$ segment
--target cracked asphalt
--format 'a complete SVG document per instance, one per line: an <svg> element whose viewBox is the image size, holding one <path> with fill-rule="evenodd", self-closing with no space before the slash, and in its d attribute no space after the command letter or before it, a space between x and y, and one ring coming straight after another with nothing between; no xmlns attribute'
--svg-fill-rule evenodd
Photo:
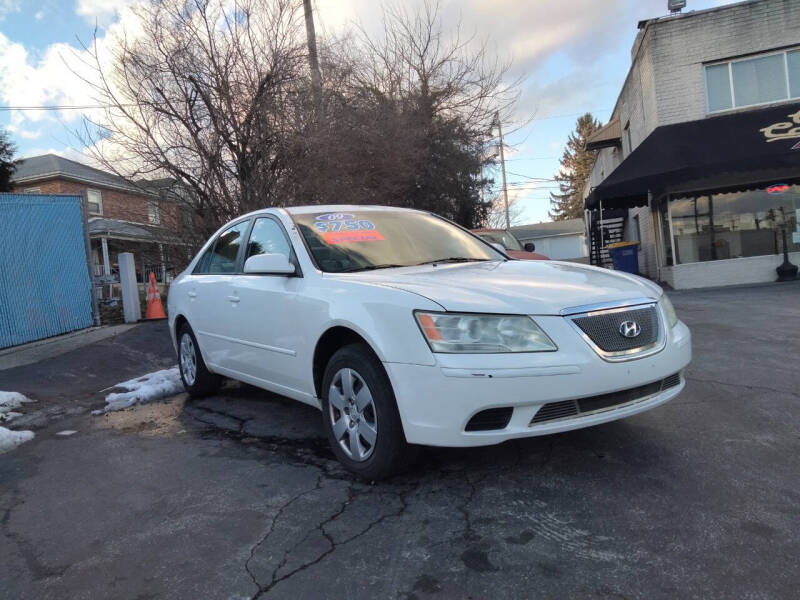
<svg viewBox="0 0 800 600"><path fill-rule="evenodd" d="M796 598L800 580L800 372L796 366L800 354L800 283L671 294L680 316L693 329L695 354L684 393L663 407L622 421L574 432L475 449L427 449L400 477L372 485L356 480L338 466L323 437L318 411L248 386L230 384L216 397L190 402L183 395L107 416L93 417L88 411L103 401L99 390L130 377L175 363L164 323L147 323L119 336L40 363L0 372L0 388L24 392L39 401L27 407L22 423L36 431L36 439L0 457L0 598L233 598L759 598ZM73 436L55 435L62 430L77 430Z"/></svg>

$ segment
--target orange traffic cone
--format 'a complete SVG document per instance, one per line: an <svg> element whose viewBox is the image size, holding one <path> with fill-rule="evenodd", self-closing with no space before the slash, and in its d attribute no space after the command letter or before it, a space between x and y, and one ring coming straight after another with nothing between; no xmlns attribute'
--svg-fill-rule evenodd
<svg viewBox="0 0 800 600"><path fill-rule="evenodd" d="M166 315L156 286L156 281L154 273L150 272L150 281L147 294L147 307L145 319L165 319Z"/></svg>

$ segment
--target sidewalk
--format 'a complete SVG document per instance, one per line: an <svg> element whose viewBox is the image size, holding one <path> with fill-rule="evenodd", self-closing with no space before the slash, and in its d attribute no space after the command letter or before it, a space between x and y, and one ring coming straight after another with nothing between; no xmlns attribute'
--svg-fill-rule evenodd
<svg viewBox="0 0 800 600"><path fill-rule="evenodd" d="M0 371L20 366L31 364L56 356L60 355L104 339L118 335L133 328L136 324L123 324L103 327L93 327L72 332L0 350Z"/></svg>
<svg viewBox="0 0 800 600"><path fill-rule="evenodd" d="M172 366L177 362L170 338L166 321L152 321L131 325L96 329L77 336L66 337L48 344L31 345L27 348L0 356L0 390L16 391L36 400L75 399L90 396L116 383L156 370ZM16 362L16 366L4 366L7 362Z"/></svg>

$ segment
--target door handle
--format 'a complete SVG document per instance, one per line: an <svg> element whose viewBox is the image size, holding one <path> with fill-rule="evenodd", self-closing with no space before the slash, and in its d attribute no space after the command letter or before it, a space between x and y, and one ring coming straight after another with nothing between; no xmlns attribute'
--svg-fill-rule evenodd
<svg viewBox="0 0 800 600"><path fill-rule="evenodd" d="M194 298L197 297L197 293L193 291L190 291L186 293L190 298Z"/></svg>
<svg viewBox="0 0 800 600"><path fill-rule="evenodd" d="M236 303L240 302L240 298L238 296L234 295L231 295L227 297L231 302Z"/></svg>

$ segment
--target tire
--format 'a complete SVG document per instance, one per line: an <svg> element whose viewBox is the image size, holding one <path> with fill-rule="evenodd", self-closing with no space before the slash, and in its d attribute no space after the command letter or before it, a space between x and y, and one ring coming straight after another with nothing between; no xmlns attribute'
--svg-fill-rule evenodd
<svg viewBox="0 0 800 600"><path fill-rule="evenodd" d="M324 374L322 385L322 402L323 424L333 451L337 458L349 471L367 480L376 480L388 477L397 472L401 464L412 461L412 451L406 441L393 390L381 363L366 344L352 344L339 349L329 361Z"/></svg>
<svg viewBox="0 0 800 600"><path fill-rule="evenodd" d="M195 398L206 396L217 392L221 386L222 380L220 376L209 371L204 362L195 336L190 326L185 323L178 330L178 344L179 372L185 388L190 397Z"/></svg>

